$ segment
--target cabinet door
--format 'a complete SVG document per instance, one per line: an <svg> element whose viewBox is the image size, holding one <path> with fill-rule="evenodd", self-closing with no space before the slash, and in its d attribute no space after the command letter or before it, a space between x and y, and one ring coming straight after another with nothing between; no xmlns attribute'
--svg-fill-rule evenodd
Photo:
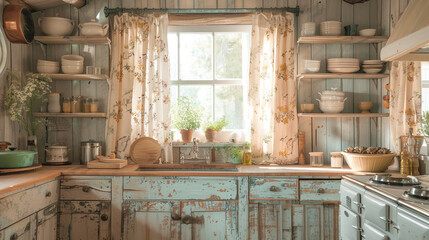
<svg viewBox="0 0 429 240"><path fill-rule="evenodd" d="M21 220L0 231L0 239L3 240L30 240L35 239L36 235L36 214L34 214L30 216Z"/></svg>
<svg viewBox="0 0 429 240"><path fill-rule="evenodd" d="M344 240L357 240L361 239L361 220L360 216L356 214L342 205L340 205L340 215L341 239Z"/></svg>
<svg viewBox="0 0 429 240"><path fill-rule="evenodd" d="M425 239L429 239L429 219L423 216L416 213L411 210L400 207L398 207L398 213L397 222L399 226L398 235L398 239L402 240L421 239L421 240Z"/></svg>
<svg viewBox="0 0 429 240"><path fill-rule="evenodd" d="M110 202L94 201L60 201L60 210L59 239L89 239L93 240L100 239L110 239Z"/></svg>
<svg viewBox="0 0 429 240"><path fill-rule="evenodd" d="M338 239L338 204L310 204L308 203L302 204L284 201L286 202L273 204L269 203L255 203L249 205L249 239L259 240L270 239L309 239L313 240L322 239Z"/></svg>
<svg viewBox="0 0 429 240"><path fill-rule="evenodd" d="M159 240L180 239L179 233L180 233L180 201L142 201L132 200L124 203L123 207L124 239L148 240L155 239Z"/></svg>
<svg viewBox="0 0 429 240"><path fill-rule="evenodd" d="M181 240L196 239L209 239L213 240L217 239L221 240L228 239L237 239L238 227L236 202L232 201L183 201L181 204Z"/></svg>
<svg viewBox="0 0 429 240"><path fill-rule="evenodd" d="M56 240L57 232L57 204L54 204L38 212L37 213L37 239L40 240Z"/></svg>

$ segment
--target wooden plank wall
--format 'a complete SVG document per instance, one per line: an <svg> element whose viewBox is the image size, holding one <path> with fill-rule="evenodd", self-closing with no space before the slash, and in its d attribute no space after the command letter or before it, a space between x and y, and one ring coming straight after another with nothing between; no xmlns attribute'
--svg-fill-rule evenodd
<svg viewBox="0 0 429 240"><path fill-rule="evenodd" d="M301 10L300 16L296 20L297 30L295 35L299 36L301 23L311 21L319 22L329 20L343 21L343 25L352 24L359 24L359 28L374 27L378 29L377 34L388 35L392 27L408 3L408 0L374 0L361 4L351 5L340 0L88 0L87 5L79 9L66 5L34 13L34 19L43 16L54 16L69 17L79 23L83 23L95 18L102 23L107 23L103 10L104 6L131 8L237 8L300 6ZM333 151L341 151L349 146L358 145L374 146L379 145L390 146L389 123L388 118L374 120L361 118L359 122L352 118L334 119L315 119L301 118L299 128L306 133L306 151L325 151L325 162L329 163L329 153ZM357 101L371 100L375 103L372 111L387 111L381 108L381 96L387 94L383 86L390 80L386 79L380 81L343 79L330 79L328 80L313 80L301 81L298 92L298 103L312 103L316 105L315 111L319 112L317 98L318 92L330 88L335 87L346 92L348 99L345 106L345 112L357 112ZM7 66L12 67L22 72L35 71L37 59L59 60L63 54L79 54L85 56L85 65L94 65L103 67L103 73L108 73L108 46L48 46L45 57L40 46L36 44L30 46L7 43L10 50ZM79 162L80 142L91 139L104 141L105 120L101 119L70 119L60 120L59 125L64 126L66 131L51 132L48 137L48 142L65 144L71 148L74 162ZM380 49L368 44L357 44L303 45L297 47L297 73L303 72L303 60L308 59L322 59L321 72L326 71L326 58L337 57L357 57L361 59L377 59ZM65 96L79 95L99 99L101 105L98 109L106 110L108 84L104 82L77 81L69 82L55 82L53 90L60 92ZM0 108L0 140L12 141L16 146L20 138L22 145L24 137L19 138L19 128L11 122ZM43 133L39 133L39 145L42 149L45 138ZM0 83L0 94L4 93L5 82L3 79ZM5 0L0 0L2 6ZM36 28L37 34L41 31Z"/></svg>

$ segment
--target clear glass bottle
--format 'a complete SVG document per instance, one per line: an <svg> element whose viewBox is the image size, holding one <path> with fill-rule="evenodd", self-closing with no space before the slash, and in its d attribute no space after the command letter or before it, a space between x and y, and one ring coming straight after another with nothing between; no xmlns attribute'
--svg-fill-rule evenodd
<svg viewBox="0 0 429 240"><path fill-rule="evenodd" d="M410 173L410 164L408 151L406 142L405 144L404 142L401 154L400 171L401 174L409 175Z"/></svg>
<svg viewBox="0 0 429 240"><path fill-rule="evenodd" d="M416 153L416 142L412 135L413 131L412 127L411 129L410 127L407 142L407 149L409 156L409 162L410 174L411 176L415 176L420 175L419 172L418 168L419 166L418 156Z"/></svg>
<svg viewBox="0 0 429 240"><path fill-rule="evenodd" d="M246 146L244 149L243 158L243 165L252 165L252 159L251 155L250 146Z"/></svg>

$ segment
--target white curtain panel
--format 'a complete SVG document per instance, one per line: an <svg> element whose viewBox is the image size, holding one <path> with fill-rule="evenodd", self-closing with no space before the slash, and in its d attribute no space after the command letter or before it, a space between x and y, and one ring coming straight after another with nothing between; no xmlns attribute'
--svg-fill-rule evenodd
<svg viewBox="0 0 429 240"><path fill-rule="evenodd" d="M169 66L167 44L167 37L168 17L166 13L159 16L150 15L139 16L124 14L120 16L115 16L112 37L112 57L110 83L109 105L106 136L106 153L116 152L119 158L128 157L130 145L138 138L144 136L153 138L159 142L164 149L167 159L172 159L172 147L170 135L170 91Z"/></svg>
<svg viewBox="0 0 429 240"><path fill-rule="evenodd" d="M263 14L258 14L253 17L252 30L252 36L250 60L249 93L251 124L251 133L252 161L261 164L296 164L298 161L298 143L297 139L298 131L298 123L296 107L296 85L294 71L294 19L292 14L280 15L273 15L268 17Z"/></svg>
<svg viewBox="0 0 429 240"><path fill-rule="evenodd" d="M421 125L421 106L422 102L421 91L421 67L420 62L400 61L394 61L392 65L390 73L390 125L393 149L396 152L400 152L401 148L400 143L400 136L404 135L408 135L409 128L413 128L414 134L417 134Z"/></svg>

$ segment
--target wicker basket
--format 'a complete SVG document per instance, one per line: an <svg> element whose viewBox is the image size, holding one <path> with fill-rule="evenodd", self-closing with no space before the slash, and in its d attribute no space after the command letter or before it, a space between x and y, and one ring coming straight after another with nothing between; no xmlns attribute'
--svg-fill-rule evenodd
<svg viewBox="0 0 429 240"><path fill-rule="evenodd" d="M345 157L346 161L352 170L362 172L384 172L388 167L391 163L396 154L392 153L388 154L366 154L348 153L342 152L343 156Z"/></svg>

